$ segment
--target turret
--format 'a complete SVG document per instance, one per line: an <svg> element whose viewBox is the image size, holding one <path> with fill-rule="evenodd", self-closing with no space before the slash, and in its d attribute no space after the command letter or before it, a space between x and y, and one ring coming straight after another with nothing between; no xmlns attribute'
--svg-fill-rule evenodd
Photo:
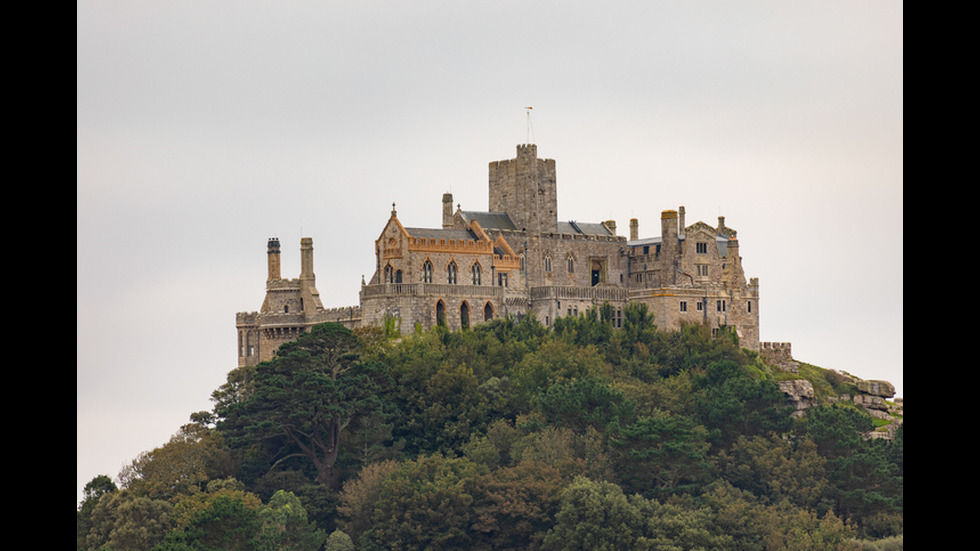
<svg viewBox="0 0 980 551"><path fill-rule="evenodd" d="M267 262L268 266L268 281L273 281L281 279L280 248L280 243L278 238L273 237L268 240L268 258Z"/></svg>

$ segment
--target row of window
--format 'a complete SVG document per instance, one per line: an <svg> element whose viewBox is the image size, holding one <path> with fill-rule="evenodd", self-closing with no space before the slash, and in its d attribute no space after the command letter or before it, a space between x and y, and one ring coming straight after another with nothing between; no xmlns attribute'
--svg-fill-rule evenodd
<svg viewBox="0 0 980 551"><path fill-rule="evenodd" d="M727 312L727 300L722 299L720 300L716 300L716 312ZM707 306L707 299L695 302L697 312L703 312ZM680 301L679 306L681 312L688 312L688 301ZM752 302L747 300L746 306L748 314L752 312Z"/></svg>

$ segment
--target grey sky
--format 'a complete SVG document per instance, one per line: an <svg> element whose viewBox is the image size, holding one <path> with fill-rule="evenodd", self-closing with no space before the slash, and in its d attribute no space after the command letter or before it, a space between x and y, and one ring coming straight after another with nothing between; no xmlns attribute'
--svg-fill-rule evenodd
<svg viewBox="0 0 980 551"><path fill-rule="evenodd" d="M259 309L264 295L266 239L277 235L283 243L283 277L298 277L300 237L313 237L318 288L325 306L356 305L360 280L373 274L373 242L396 202L400 219L408 226L439 226L442 194L450 190L464 209L487 209L487 163L512 157L527 137L524 106L532 106L533 137L540 156L557 159L560 219L585 221L616 220L622 233L636 216L642 237L659 234L659 212L685 205L688 220L715 224L720 214L738 231L746 276L760 278L761 339L792 342L796 359L870 379L886 379L903 389L903 15L901 2L869 1L440 2L123 1L77 2L77 491L96 474L114 475L137 455L165 443L192 412L211 408L209 396L236 364L234 314Z"/></svg>

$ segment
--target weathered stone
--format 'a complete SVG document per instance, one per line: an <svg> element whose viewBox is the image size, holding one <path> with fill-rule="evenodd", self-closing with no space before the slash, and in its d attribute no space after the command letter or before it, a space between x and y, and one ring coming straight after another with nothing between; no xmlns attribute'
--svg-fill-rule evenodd
<svg viewBox="0 0 980 551"><path fill-rule="evenodd" d="M802 411L814 405L813 401L815 393L810 381L803 379L779 381L779 387L782 392L787 395L790 402L795 408L794 416L802 415Z"/></svg>
<svg viewBox="0 0 980 551"><path fill-rule="evenodd" d="M862 393L885 398L892 398L895 394L895 388L890 382L881 380L856 380L856 385Z"/></svg>

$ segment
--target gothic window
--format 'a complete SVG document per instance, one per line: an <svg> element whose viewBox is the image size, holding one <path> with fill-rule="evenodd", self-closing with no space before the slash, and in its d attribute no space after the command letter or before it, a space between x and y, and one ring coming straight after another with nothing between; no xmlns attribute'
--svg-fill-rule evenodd
<svg viewBox="0 0 980 551"><path fill-rule="evenodd" d="M457 284L457 267L455 262L450 262L447 268L447 280L449 284Z"/></svg>
<svg viewBox="0 0 980 551"><path fill-rule="evenodd" d="M460 306L460 320L462 329L469 329L469 304L464 300Z"/></svg>
<svg viewBox="0 0 980 551"><path fill-rule="evenodd" d="M422 269L423 277L423 283L432 283L433 277L433 267L432 263L428 260L426 260L423 265L423 271Z"/></svg>
<svg viewBox="0 0 980 551"><path fill-rule="evenodd" d="M570 254L567 258L567 270L569 274L575 273L574 272L574 259Z"/></svg>
<svg viewBox="0 0 980 551"><path fill-rule="evenodd" d="M526 272L526 257L524 253L523 252L520 256L520 271L522 272Z"/></svg>
<svg viewBox="0 0 980 551"><path fill-rule="evenodd" d="M436 321L437 325L442 326L446 326L446 320L445 303L440 299L436 305Z"/></svg>
<svg viewBox="0 0 980 551"><path fill-rule="evenodd" d="M490 321L493 317L493 308L491 303L487 302L484 308L484 321Z"/></svg>
<svg viewBox="0 0 980 551"><path fill-rule="evenodd" d="M481 268L478 263L474 263L471 269L472 275L472 285L481 285Z"/></svg>
<svg viewBox="0 0 980 551"><path fill-rule="evenodd" d="M384 283L392 283L393 274L393 267L389 264L384 267Z"/></svg>
<svg viewBox="0 0 980 551"><path fill-rule="evenodd" d="M546 274L547 273L551 273L552 269L552 260L550 255L546 255L544 259L544 265Z"/></svg>

